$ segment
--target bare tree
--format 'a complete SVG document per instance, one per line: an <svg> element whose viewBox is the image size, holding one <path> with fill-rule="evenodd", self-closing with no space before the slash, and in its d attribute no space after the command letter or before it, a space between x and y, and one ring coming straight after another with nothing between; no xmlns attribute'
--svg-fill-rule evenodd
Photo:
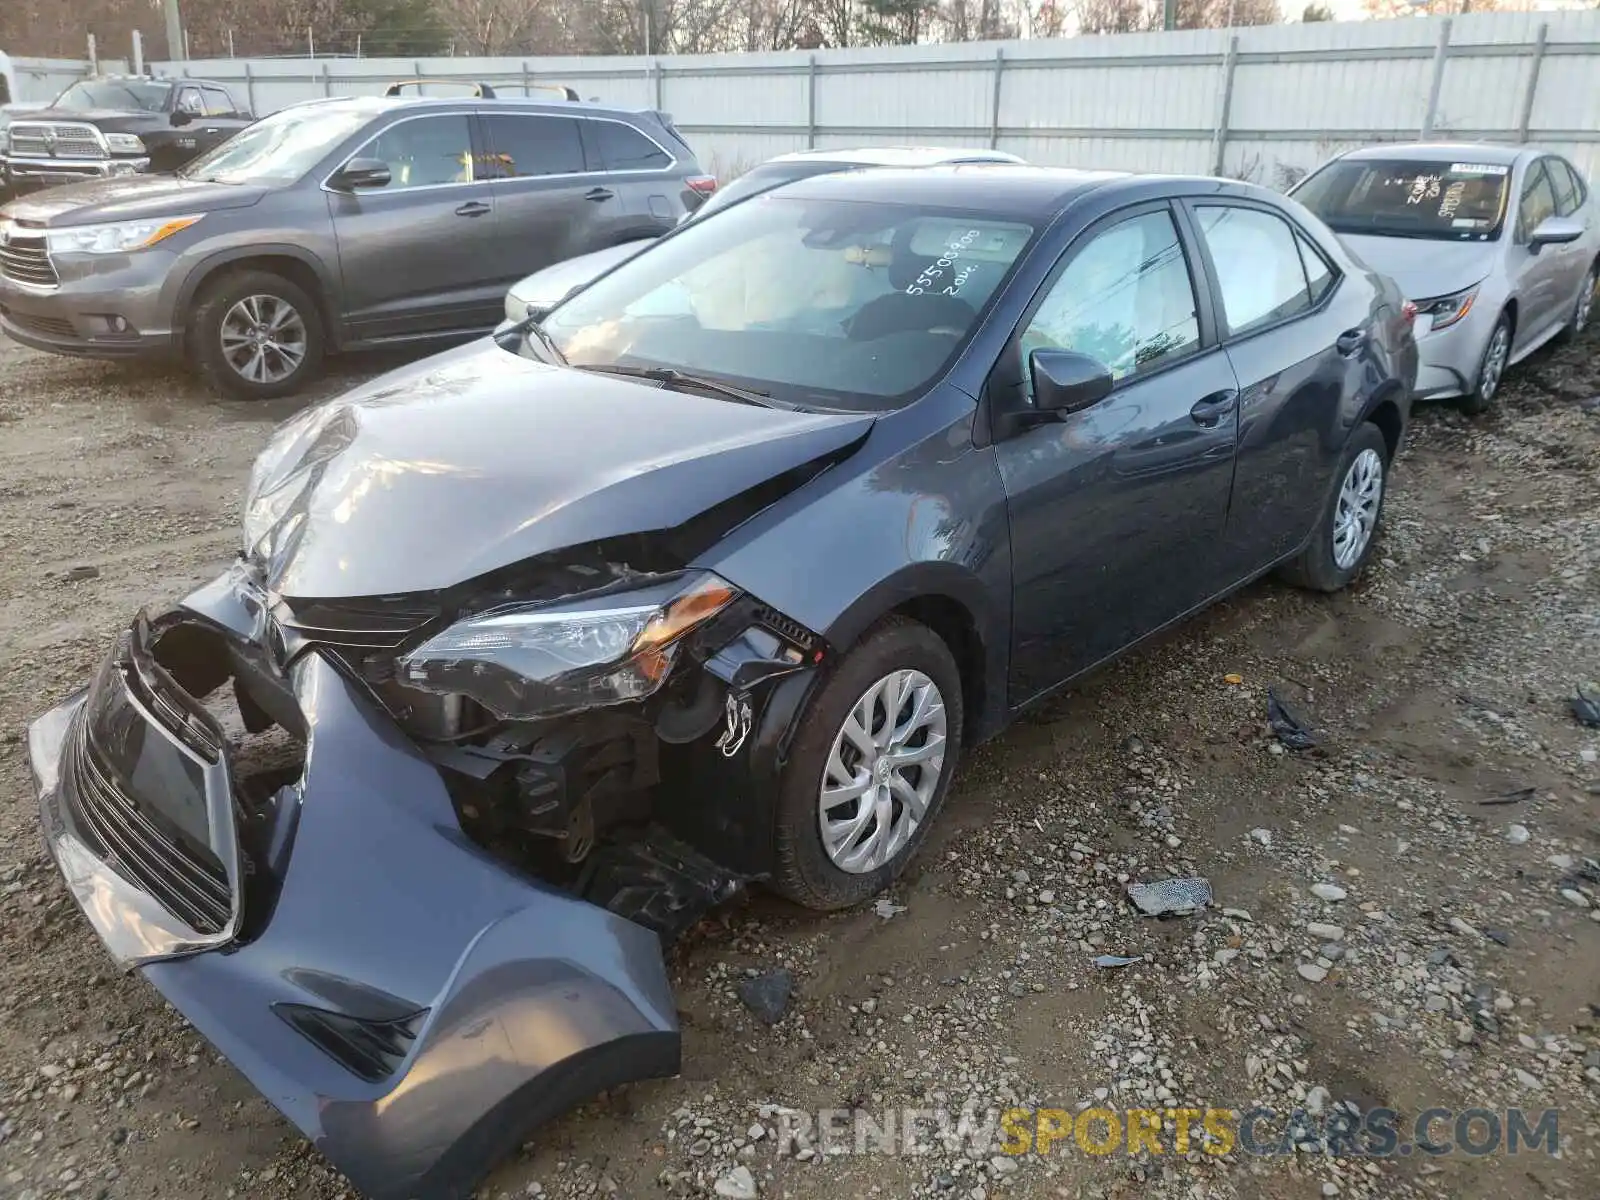
<svg viewBox="0 0 1600 1200"><path fill-rule="evenodd" d="M552 0L434 0L434 9L455 38L457 51L490 56L509 54L528 49L535 28L546 14Z"/></svg>
<svg viewBox="0 0 1600 1200"><path fill-rule="evenodd" d="M1495 11L1507 6L1496 0L1419 0L1418 4L1407 0L1364 0L1363 7L1369 15L1378 18L1393 18L1420 14L1433 15L1453 15L1471 11Z"/></svg>

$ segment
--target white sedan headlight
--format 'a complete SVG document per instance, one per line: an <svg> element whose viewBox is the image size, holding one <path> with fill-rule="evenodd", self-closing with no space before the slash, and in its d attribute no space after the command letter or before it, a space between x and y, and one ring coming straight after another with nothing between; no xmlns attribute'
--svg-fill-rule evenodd
<svg viewBox="0 0 1600 1200"><path fill-rule="evenodd" d="M112 153L129 154L145 154L147 149L141 138L136 135L127 133L109 133L105 135L106 146Z"/></svg>
<svg viewBox="0 0 1600 1200"><path fill-rule="evenodd" d="M72 253L107 254L131 252L151 247L201 220L201 214L187 216L111 224L46 230L49 251L53 254Z"/></svg>

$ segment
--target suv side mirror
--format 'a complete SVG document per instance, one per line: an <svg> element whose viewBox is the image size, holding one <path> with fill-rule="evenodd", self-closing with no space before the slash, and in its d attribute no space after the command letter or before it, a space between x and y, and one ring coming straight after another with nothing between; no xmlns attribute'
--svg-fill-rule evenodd
<svg viewBox="0 0 1600 1200"><path fill-rule="evenodd" d="M330 186L341 191L382 188L388 186L392 179L390 168L386 163L378 159L358 157L350 160L330 180Z"/></svg>
<svg viewBox="0 0 1600 1200"><path fill-rule="evenodd" d="M1038 349L1030 353L1028 367L1033 389L1034 408L1041 413L1063 416L1088 408L1108 396L1113 389L1114 380L1110 370L1096 359L1073 351L1050 349Z"/></svg>
<svg viewBox="0 0 1600 1200"><path fill-rule="evenodd" d="M1539 248L1545 245L1566 244L1576 241L1582 237L1585 231L1582 223L1571 217L1553 215L1546 218L1537 225L1529 237L1529 251L1537 252Z"/></svg>

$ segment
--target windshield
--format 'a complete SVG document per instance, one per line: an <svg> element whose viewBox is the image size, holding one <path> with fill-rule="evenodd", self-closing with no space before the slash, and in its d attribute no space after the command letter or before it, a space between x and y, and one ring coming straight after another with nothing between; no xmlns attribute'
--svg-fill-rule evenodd
<svg viewBox="0 0 1600 1200"><path fill-rule="evenodd" d="M1294 193L1294 197L1339 233L1461 241L1489 241L1498 238L1506 207L1510 169L1507 165L1471 162L1349 160L1336 162L1309 177Z"/></svg>
<svg viewBox="0 0 1600 1200"><path fill-rule="evenodd" d="M53 103L56 108L75 110L109 109L114 110L160 112L164 109L170 89L169 84L140 80L94 80L75 83L65 90Z"/></svg>
<svg viewBox="0 0 1600 1200"><path fill-rule="evenodd" d="M952 360L1032 238L1032 227L981 213L925 209L909 205L810 200L770 194L733 206L713 221L688 223L680 232L616 268L552 312L542 324L572 366L668 367L720 379L800 407L888 411L920 391Z"/></svg>
<svg viewBox="0 0 1600 1200"><path fill-rule="evenodd" d="M181 177L200 181L236 184L286 184L298 180L344 139L364 127L372 118L372 112L345 109L335 110L314 106L285 109L252 125L179 170Z"/></svg>

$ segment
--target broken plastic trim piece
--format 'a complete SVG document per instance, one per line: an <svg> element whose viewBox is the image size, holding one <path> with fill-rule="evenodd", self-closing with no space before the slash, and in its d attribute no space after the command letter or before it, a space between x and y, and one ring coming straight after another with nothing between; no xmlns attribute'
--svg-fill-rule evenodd
<svg viewBox="0 0 1600 1200"><path fill-rule="evenodd" d="M1150 916L1186 915L1212 903L1213 895L1209 882L1202 877L1166 879L1148 883L1130 884L1127 889L1127 898L1142 914Z"/></svg>
<svg viewBox="0 0 1600 1200"><path fill-rule="evenodd" d="M1273 733L1285 748L1294 751L1310 749L1318 744L1318 739L1312 730L1279 700L1274 690L1268 688L1268 720Z"/></svg>

